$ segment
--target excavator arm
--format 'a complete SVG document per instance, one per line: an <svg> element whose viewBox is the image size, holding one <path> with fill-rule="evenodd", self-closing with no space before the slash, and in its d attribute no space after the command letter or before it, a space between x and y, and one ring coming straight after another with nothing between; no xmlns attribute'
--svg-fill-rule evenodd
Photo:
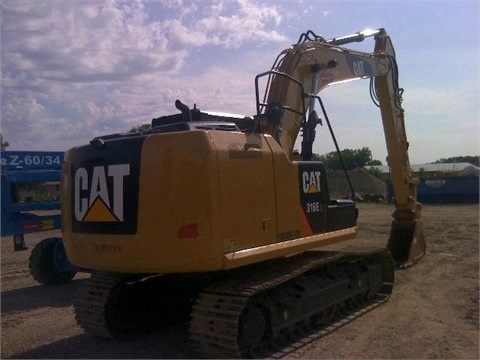
<svg viewBox="0 0 480 360"><path fill-rule="evenodd" d="M416 192L418 180L412 176L408 155L408 145L404 123L404 111L401 105L401 95L403 90L398 86L398 72L393 45L390 38L384 29L361 32L341 38L325 39L309 31L301 36L298 43L283 51L277 58L271 70L258 76L256 80L257 92L257 131L270 134L278 141L288 155L292 157L294 145L300 131L303 130L302 159L309 160L312 155L312 147L315 136L315 127L320 121L314 109L318 101L324 111L323 104L316 94L328 86L358 79L371 79L371 95L376 105L380 108L388 154L387 161L391 169L395 208L388 246L397 265L403 267L413 265L422 259L425 253L425 243L421 218L421 205L417 200ZM375 40L374 52L370 53L348 49L342 46L349 43L362 41L372 35ZM258 88L259 78L267 76L267 82L264 97L260 99Z"/></svg>
<svg viewBox="0 0 480 360"><path fill-rule="evenodd" d="M394 199L395 209L392 215L393 218L388 247L392 254L397 265L405 267L419 262L425 255L426 245L421 218L422 205L417 200L417 191L418 179L412 176L408 155L408 143L406 135L404 120L404 111L401 105L401 90L398 85L398 71L395 60L393 46L389 36L385 33L376 38L375 52L385 51L393 56L391 67L392 76L378 76L374 77L375 92L379 102L387 148L388 157L387 161L391 170L392 182L395 195Z"/></svg>

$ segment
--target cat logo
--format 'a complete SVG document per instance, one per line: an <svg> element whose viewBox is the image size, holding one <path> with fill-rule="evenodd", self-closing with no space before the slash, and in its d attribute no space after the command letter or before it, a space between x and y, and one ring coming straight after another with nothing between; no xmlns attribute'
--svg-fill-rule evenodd
<svg viewBox="0 0 480 360"><path fill-rule="evenodd" d="M303 192L306 194L320 193L320 176L321 172L319 171L309 171L311 172L304 171L302 174Z"/></svg>
<svg viewBox="0 0 480 360"><path fill-rule="evenodd" d="M372 77L374 74L373 70L371 65L367 62L355 55L347 54L346 57L347 62L350 68L350 69L355 77Z"/></svg>
<svg viewBox="0 0 480 360"><path fill-rule="evenodd" d="M85 168L81 167L76 170L74 180L74 211L76 220L83 222L122 222L124 218L124 177L130 175L130 164L116 164L118 165L100 166L94 166L90 175Z"/></svg>
<svg viewBox="0 0 480 360"><path fill-rule="evenodd" d="M365 76L364 63L363 61L354 61L352 64L353 72L355 76L359 76L360 77Z"/></svg>

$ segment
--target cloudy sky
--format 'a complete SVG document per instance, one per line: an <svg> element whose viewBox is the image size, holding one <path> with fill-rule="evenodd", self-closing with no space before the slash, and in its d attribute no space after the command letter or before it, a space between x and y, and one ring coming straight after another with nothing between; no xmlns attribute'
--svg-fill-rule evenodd
<svg viewBox="0 0 480 360"><path fill-rule="evenodd" d="M440 158L479 154L479 100L480 8L478 0L348 0L2 0L1 71L1 132L10 145L9 150L61 151L87 142L97 135L126 131L135 125L149 122L152 118L177 112L173 102L178 99L192 107L195 102L201 110L229 112L252 116L255 111L254 76L268 70L280 52L297 41L301 33L310 30L327 38L343 36L368 28L385 28L394 42L400 74L400 86L405 89L403 102L412 163L432 162ZM386 151L379 111L370 100L367 80L329 87L321 93L341 147L355 149L367 146L372 150L374 158L385 164ZM322 154L334 150L325 128L319 128L314 152ZM368 40L354 48L373 51L373 42Z"/></svg>

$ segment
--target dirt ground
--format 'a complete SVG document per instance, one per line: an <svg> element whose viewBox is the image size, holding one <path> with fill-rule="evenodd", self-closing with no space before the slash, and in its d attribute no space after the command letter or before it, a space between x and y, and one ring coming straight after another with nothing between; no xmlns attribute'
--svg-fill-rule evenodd
<svg viewBox="0 0 480 360"><path fill-rule="evenodd" d="M423 262L409 269L396 271L396 282L393 294L388 302L321 339L314 341L291 353L290 358L385 359L454 359L479 359L479 205L426 205L423 214L425 233L427 240L427 255ZM12 237L3 237L1 244L1 358L196 358L188 342L188 326L186 322L162 328L146 337L124 342L94 338L87 335L76 325L72 306L77 287L89 274L78 274L73 281L63 285L52 287L40 285L29 275L28 260L31 250L40 239L59 235L57 231L26 236L28 251L14 252ZM365 244L386 245L389 232L391 205L360 204L359 228L360 232L359 243Z"/></svg>

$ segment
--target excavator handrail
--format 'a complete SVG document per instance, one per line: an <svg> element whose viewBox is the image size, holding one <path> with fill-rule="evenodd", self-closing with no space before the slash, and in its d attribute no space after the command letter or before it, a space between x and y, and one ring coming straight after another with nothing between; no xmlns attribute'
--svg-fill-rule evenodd
<svg viewBox="0 0 480 360"><path fill-rule="evenodd" d="M259 74L255 77L256 105L257 117L262 115L261 109L267 107L268 103L264 101L260 101L259 84L259 79L266 76L270 76L269 77L268 83L270 83L270 79L272 75L276 75L285 77L297 84L300 87L302 99L309 96L305 92L303 84L299 81L293 77L283 72L278 71L274 70L270 70ZM284 106L283 108L294 112L304 117L304 121L306 118L306 111L305 102L303 99L303 111L298 111L288 106Z"/></svg>

